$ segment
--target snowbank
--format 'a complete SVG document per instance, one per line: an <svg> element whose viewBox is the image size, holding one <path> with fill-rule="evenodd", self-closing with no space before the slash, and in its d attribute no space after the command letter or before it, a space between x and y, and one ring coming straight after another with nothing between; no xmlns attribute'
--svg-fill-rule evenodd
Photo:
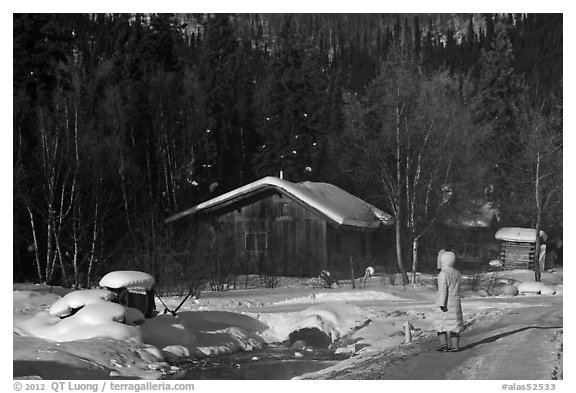
<svg viewBox="0 0 576 393"><path fill-rule="evenodd" d="M70 292L60 299L59 299L50 307L49 311L50 315L58 317L64 317L72 314L73 310L81 308L88 304L102 300L107 301L113 300L117 295L107 289L90 289L88 290L81 290Z"/></svg>
<svg viewBox="0 0 576 393"><path fill-rule="evenodd" d="M167 314L148 319L144 319L140 311L104 300L108 295L107 291L101 290L75 291L56 301L49 311L40 312L31 318L14 322L14 328L19 334L35 337L54 342L64 342L100 338L143 343L165 350L170 347L169 353L201 356L211 356L239 351L250 351L262 347L267 343L283 342L287 340L290 334L304 328L313 328L325 333L333 342L366 323L370 316L368 311L347 303L337 302L342 297L351 298L350 293L343 293L332 297L320 294L319 298L332 299L332 302L317 304L298 312L259 314L249 313L243 314L224 311L183 311L174 316ZM398 298L392 295L378 296L374 291L367 291L356 297L364 299L375 297L389 300ZM84 304L78 311L71 315L70 310L75 309ZM21 299L26 297L17 295ZM300 302L297 298L294 303Z"/></svg>
<svg viewBox="0 0 576 393"><path fill-rule="evenodd" d="M49 341L62 342L94 338L108 338L117 340L142 341L140 332L137 327L123 324L127 309L119 304L98 300L85 306L72 316L62 319L45 311L37 314L31 318L14 322L14 328L21 335L26 335L41 338Z"/></svg>
<svg viewBox="0 0 576 393"><path fill-rule="evenodd" d="M528 294L554 295L557 291L555 289L541 282L521 282L518 286L519 293Z"/></svg>
<svg viewBox="0 0 576 393"><path fill-rule="evenodd" d="M393 300L396 301L404 300L390 293L367 290L364 291L329 292L313 293L307 296L293 298L275 302L273 303L274 305L289 304L305 304L312 303L335 302L370 301L378 300L389 301Z"/></svg>
<svg viewBox="0 0 576 393"><path fill-rule="evenodd" d="M260 333L261 337L267 342L282 342L288 340L290 333L305 328L315 328L325 333L333 342L337 340L341 337L351 333L357 328L365 324L372 314L368 311L352 304L334 303L326 303L310 307L300 312L282 313L256 314L255 316L260 326L265 327Z"/></svg>

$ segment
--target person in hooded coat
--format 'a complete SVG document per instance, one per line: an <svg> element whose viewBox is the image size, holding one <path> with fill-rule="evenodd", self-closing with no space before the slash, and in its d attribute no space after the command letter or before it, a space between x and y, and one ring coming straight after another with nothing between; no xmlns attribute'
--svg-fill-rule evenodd
<svg viewBox="0 0 576 393"><path fill-rule="evenodd" d="M456 256L453 252L445 251L438 256L442 268L438 276L438 291L435 305L436 307L434 325L439 337L440 343L437 351L448 351L455 352L460 350L459 343L460 333L464 328L460 296L460 289L461 273L453 267L456 261ZM448 345L448 334L450 334L450 348Z"/></svg>
<svg viewBox="0 0 576 393"><path fill-rule="evenodd" d="M449 245L439 250L437 257L437 268L439 272L442 268L442 262L441 255L446 252L448 251L452 251L453 250L453 246L451 245Z"/></svg>

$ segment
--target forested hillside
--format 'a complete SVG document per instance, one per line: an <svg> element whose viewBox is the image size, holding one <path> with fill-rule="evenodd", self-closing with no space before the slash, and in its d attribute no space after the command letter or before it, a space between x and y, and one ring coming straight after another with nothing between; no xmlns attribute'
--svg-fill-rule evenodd
<svg viewBox="0 0 576 393"><path fill-rule="evenodd" d="M158 276L191 235L162 221L169 215L264 176L283 174L288 181L312 180L333 183L393 214L398 222L395 234L406 249L420 249L445 207L459 200L485 199L499 208L503 225L542 227L553 236L562 236L562 196L563 16L559 14L407 14L246 14L238 15L160 14L14 14L13 27L13 205L14 279L87 287L111 266L146 270ZM417 253L410 252L398 267L409 270ZM206 250L195 253L198 259L211 255ZM206 238L200 227L199 232L195 239Z"/></svg>

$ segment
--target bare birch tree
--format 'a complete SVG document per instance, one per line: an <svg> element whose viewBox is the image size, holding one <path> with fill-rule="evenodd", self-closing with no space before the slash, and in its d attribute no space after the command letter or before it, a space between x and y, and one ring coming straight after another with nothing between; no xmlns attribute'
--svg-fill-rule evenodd
<svg viewBox="0 0 576 393"><path fill-rule="evenodd" d="M522 141L524 152L524 157L514 172L515 177L514 181L520 182L522 187L526 191L518 196L526 199L527 211L532 212L531 221L536 234L540 234L541 230L552 223L551 220L561 218L563 181L562 166L563 149L562 130L562 109L560 105L545 115L542 107L538 108L525 107L521 119L523 128ZM541 271L539 261L541 242L540 236L536 236L534 263L535 282L541 280ZM555 210L560 210L560 214L551 214Z"/></svg>

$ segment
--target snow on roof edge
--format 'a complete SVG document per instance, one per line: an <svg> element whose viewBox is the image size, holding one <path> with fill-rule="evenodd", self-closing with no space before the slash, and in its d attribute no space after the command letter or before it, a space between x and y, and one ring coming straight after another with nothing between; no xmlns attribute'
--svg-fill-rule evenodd
<svg viewBox="0 0 576 393"><path fill-rule="evenodd" d="M383 225L391 225L394 219L387 213L337 187L327 183L305 182L295 184L273 176L268 176L218 196L165 219L165 223L173 222L185 216L192 215L225 202L233 198L252 192L258 191L271 186L290 196L303 202L307 205L318 211L339 225L369 228L377 228ZM323 202L319 193L326 192L328 188L334 193L339 193L340 199L347 199L359 206L363 204L365 208L361 217L358 213L353 217L346 216L345 209L340 209L334 205L334 200ZM314 187L320 187L319 191Z"/></svg>

